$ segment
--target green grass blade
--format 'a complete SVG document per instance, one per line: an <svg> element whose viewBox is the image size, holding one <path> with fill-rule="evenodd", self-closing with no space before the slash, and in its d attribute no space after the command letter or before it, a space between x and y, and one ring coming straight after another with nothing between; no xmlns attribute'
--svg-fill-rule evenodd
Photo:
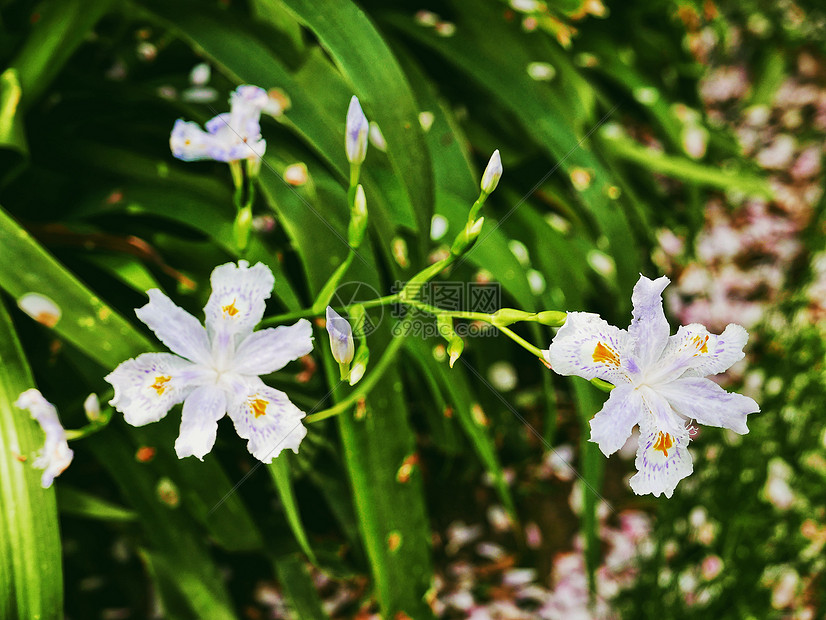
<svg viewBox="0 0 826 620"><path fill-rule="evenodd" d="M424 240L429 230L433 201L432 170L418 120L418 109L409 84L396 59L369 18L350 0L285 0L284 4L314 33L352 85L371 118L378 123L387 142L387 152L396 174L404 182L411 207L416 215L419 230ZM358 33L358 43L354 44L353 36Z"/></svg>
<svg viewBox="0 0 826 620"><path fill-rule="evenodd" d="M0 454L0 617L12 619L55 619L62 616L63 590L61 547L54 490L41 488L40 471L32 468L32 453L42 447L43 433L27 412L19 409L13 404L21 392L34 387L30 371L9 315L0 300L0 445L4 446ZM24 463L18 456L28 457Z"/></svg>
<svg viewBox="0 0 826 620"><path fill-rule="evenodd" d="M38 19L26 40L25 44L10 65L17 70L22 88L25 106L29 105L40 96L55 77L80 44L85 40L89 31L111 6L111 0L66 0L59 2L39 3L37 11Z"/></svg>
<svg viewBox="0 0 826 620"><path fill-rule="evenodd" d="M643 166L648 170L660 173L690 183L726 190L736 190L751 196L771 198L773 193L767 179L736 170L724 170L695 162L686 158L668 155L640 145L630 138L618 136L619 137L604 137L602 141L603 146L619 157Z"/></svg>
<svg viewBox="0 0 826 620"><path fill-rule="evenodd" d="M158 493L158 484L166 471L148 467L127 455L133 455L135 449L131 435L119 423L115 429L110 426L105 433L97 433L84 441L103 465L118 464L107 468L107 472L116 482L123 496L139 515L145 535L150 542L153 561L161 560L161 565L155 565L158 579L165 580L160 586L162 592L171 588L186 602L194 617L201 618L231 619L235 617L228 594L214 562L207 552L200 529L195 527L188 511L184 509L186 498L179 498L180 503L175 505L162 501ZM201 474L210 479L208 471Z"/></svg>
<svg viewBox="0 0 826 620"><path fill-rule="evenodd" d="M53 328L55 333L102 366L101 376L121 362L144 352L156 350L156 346L101 300L60 264L15 221L0 208L0 256L7 265L26 265L25 269L7 269L0 271L0 287L17 299L31 291L50 297L62 311L62 317ZM174 426L161 424L134 430L135 436L144 438L144 445L159 446L159 459L168 458L168 469L178 471L192 497L193 516L207 526L216 538L229 548L250 548L259 546L260 538L250 516L237 495L231 495L218 511L209 516L210 509L226 495L231 486L229 480L217 462L210 457L203 463L177 459L171 451L178 430ZM133 459L133 450L120 455L122 459Z"/></svg>
<svg viewBox="0 0 826 620"><path fill-rule="evenodd" d="M273 460L268 469L275 485L289 524L294 535L301 548L313 564L318 564L303 526L297 501L293 489L291 478L290 459L288 454L282 453L280 457Z"/></svg>
<svg viewBox="0 0 826 620"><path fill-rule="evenodd" d="M590 433L589 420L601 409L603 402L600 392L586 381L574 379L572 383L574 395L581 426L581 469L580 474L583 479L583 509L581 525L585 540L585 559L591 587L595 587L594 575L601 558L601 545L597 512L598 505L602 498L600 494L605 457L599 450L597 445L589 441Z"/></svg>
<svg viewBox="0 0 826 620"><path fill-rule="evenodd" d="M289 555L275 559L276 574L291 604L293 615L291 616L297 620L310 619L321 619L330 617L324 612L320 598L307 568L302 558L296 555Z"/></svg>
<svg viewBox="0 0 826 620"><path fill-rule="evenodd" d="M57 493L58 509L62 514L91 519L116 522L125 522L134 521L139 517L135 512L103 499L85 491L63 484L56 486Z"/></svg>

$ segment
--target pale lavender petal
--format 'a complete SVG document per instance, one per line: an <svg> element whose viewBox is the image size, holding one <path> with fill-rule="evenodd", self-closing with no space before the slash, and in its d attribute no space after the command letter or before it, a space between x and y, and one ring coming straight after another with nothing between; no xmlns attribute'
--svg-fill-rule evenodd
<svg viewBox="0 0 826 620"><path fill-rule="evenodd" d="M126 422L134 426L141 426L162 419L173 406L183 401L195 388L206 381L203 369L175 355L164 353L146 353L122 363L104 379L114 387L114 396L109 403L117 410L123 413Z"/></svg>
<svg viewBox="0 0 826 620"><path fill-rule="evenodd" d="M663 310L662 292L669 283L669 279L664 276L652 281L645 276L641 276L632 293L633 319L628 329L638 362L643 369L648 369L658 360L668 341L670 329Z"/></svg>
<svg viewBox="0 0 826 620"><path fill-rule="evenodd" d="M228 411L239 436L248 440L247 448L254 457L265 463L269 463L285 449L291 449L297 453L299 445L307 432L301 421L306 415L290 402L286 394L267 386L257 378L247 382L245 392Z"/></svg>
<svg viewBox="0 0 826 620"><path fill-rule="evenodd" d="M332 307L327 306L326 311L326 328L329 335L332 354L337 363L342 364L348 364L352 361L354 354L354 343L352 329L349 322L335 311Z"/></svg>
<svg viewBox="0 0 826 620"><path fill-rule="evenodd" d="M217 115L206 122L205 125L206 129L209 134L216 135L230 127L231 115L228 113L223 113Z"/></svg>
<svg viewBox="0 0 826 620"><path fill-rule="evenodd" d="M346 135L345 144L348 161L353 164L361 164L366 157L367 143L369 124L363 112L357 97L352 96L348 109L346 123Z"/></svg>
<svg viewBox="0 0 826 620"><path fill-rule="evenodd" d="M748 434L747 421L747 414L759 412L759 405L752 399L744 395L728 392L711 380L698 377L685 377L657 387L657 392L665 398L675 411L689 419L693 419L704 425L727 428L741 434Z"/></svg>
<svg viewBox="0 0 826 620"><path fill-rule="evenodd" d="M179 458L194 456L201 460L205 455L211 451L217 436L218 420L227 413L227 396L223 390L213 385L206 385L197 388L185 399L182 414L182 418L179 435L175 443L175 449Z"/></svg>
<svg viewBox="0 0 826 620"><path fill-rule="evenodd" d="M46 488L51 486L55 477L61 474L70 464L73 458L73 451L68 447L66 433L59 420L55 407L45 399L37 389L31 389L22 393L14 404L18 407L29 410L31 417L38 422L45 434L45 442L36 459L33 463L34 467L44 470L41 477L41 487Z"/></svg>
<svg viewBox="0 0 826 620"><path fill-rule="evenodd" d="M601 410L590 421L591 434L590 441L598 444L601 451L608 456L620 449L630 437L633 427L638 424L645 412L643 401L638 391L629 385L622 385L612 389L608 399Z"/></svg>
<svg viewBox="0 0 826 620"><path fill-rule="evenodd" d="M141 321L146 324L171 351L193 362L204 364L210 363L210 347L206 331L196 318L178 306L158 289L152 289L148 291L149 301L145 306L136 310L136 314Z"/></svg>
<svg viewBox="0 0 826 620"><path fill-rule="evenodd" d="M662 493L670 499L679 481L693 472L692 458L687 448L690 438L687 432L676 435L661 431L656 425L653 417L645 416L641 425L640 441L635 464L638 471L630 480L631 489L638 495L651 494L658 496Z"/></svg>
<svg viewBox="0 0 826 620"><path fill-rule="evenodd" d="M631 377L638 373L639 369L634 360L629 357L628 333L616 327L610 325L596 314L577 312L569 312L564 325L558 331L549 348L547 356L553 370L562 375L575 375L588 379L599 378L617 385L631 382Z"/></svg>
<svg viewBox="0 0 826 620"><path fill-rule="evenodd" d="M231 357L238 338L246 338L263 316L266 307L265 302L270 297L274 282L273 274L267 266L260 262L250 268L248 262L241 260L238 264L230 263L219 266L214 269L211 276L212 292L205 308L207 329L212 343L214 358Z"/></svg>
<svg viewBox="0 0 826 620"><path fill-rule="evenodd" d="M744 357L743 349L748 339L748 332L738 324L729 324L721 335L710 334L704 326L696 324L686 326L682 326L674 336L670 337L655 374L650 378L654 382L667 382L680 377L700 377L722 373Z"/></svg>
<svg viewBox="0 0 826 620"><path fill-rule="evenodd" d="M184 161L195 161L207 159L211 159L210 150L213 145L214 141L211 135L203 130L197 123L184 121L178 118L170 135L170 146L173 156Z"/></svg>
<svg viewBox="0 0 826 620"><path fill-rule="evenodd" d="M313 349L312 324L304 318L291 326L280 326L276 328L270 328L254 332L243 341L238 348L233 365L233 370L239 374L252 375L260 375L272 373L282 368L289 362L307 354Z"/></svg>

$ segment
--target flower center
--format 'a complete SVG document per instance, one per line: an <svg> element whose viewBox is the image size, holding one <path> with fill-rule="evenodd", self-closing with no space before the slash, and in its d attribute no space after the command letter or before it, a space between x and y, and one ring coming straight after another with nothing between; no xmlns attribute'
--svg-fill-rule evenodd
<svg viewBox="0 0 826 620"><path fill-rule="evenodd" d="M158 395L162 395L166 389L166 384L171 380L171 376L160 375L155 378L155 382L149 388L155 389Z"/></svg>
<svg viewBox="0 0 826 620"><path fill-rule="evenodd" d="M235 299L230 304L222 307L222 311L231 317L233 317L239 313L239 310L235 306Z"/></svg>
<svg viewBox="0 0 826 620"><path fill-rule="evenodd" d="M261 416L265 416L268 402L262 398L254 397L249 399L249 403L253 413L256 419Z"/></svg>
<svg viewBox="0 0 826 620"><path fill-rule="evenodd" d="M601 342L598 342L592 356L594 362L607 364L618 367L620 366L619 354L615 351Z"/></svg>
<svg viewBox="0 0 826 620"><path fill-rule="evenodd" d="M670 434L666 433L659 432L657 439L653 447L654 450L661 451L666 459L668 456L668 449L673 448L673 440Z"/></svg>

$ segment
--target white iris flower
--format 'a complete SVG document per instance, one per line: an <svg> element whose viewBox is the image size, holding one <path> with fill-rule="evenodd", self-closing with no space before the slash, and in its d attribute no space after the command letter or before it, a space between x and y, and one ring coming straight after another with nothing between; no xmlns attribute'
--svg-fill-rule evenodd
<svg viewBox="0 0 826 620"><path fill-rule="evenodd" d="M701 424L726 428L740 434L747 434L746 415L760 411L758 405L752 398L728 392L705 376L723 372L744 357L743 350L749 335L741 325L729 324L721 335L710 334L703 325L694 324L682 327L672 336L663 310L662 292L669 282L667 276L651 281L642 275L632 292L633 320L627 331L610 325L594 313L569 312L566 322L553 339L546 356L554 371L563 375L576 375L589 380L598 378L615 385L603 408L591 421L591 438L606 456L618 451L629 437L635 424L640 426L640 440L635 464L638 470L629 483L636 494L672 495L677 483L693 472L692 458L687 449L691 437L685 422L693 419Z"/></svg>
<svg viewBox="0 0 826 620"><path fill-rule="evenodd" d="M293 325L252 331L261 319L274 284L273 272L261 262L251 267L245 260L237 264L230 263L216 267L211 275L212 293L205 307L206 327L157 289L148 290L150 302L135 313L173 353L147 353L121 363L106 379L115 389L111 403L130 425L139 426L161 420L174 405L183 402L181 429L175 447L178 457L195 456L200 459L211 450L216 439L218 420L228 413L239 436L248 440L248 451L259 460L269 464L285 448L296 451L307 432L300 420L306 415L290 402L286 394L264 384L259 377L281 369L290 361L309 353L313 348L311 324L305 318Z"/></svg>

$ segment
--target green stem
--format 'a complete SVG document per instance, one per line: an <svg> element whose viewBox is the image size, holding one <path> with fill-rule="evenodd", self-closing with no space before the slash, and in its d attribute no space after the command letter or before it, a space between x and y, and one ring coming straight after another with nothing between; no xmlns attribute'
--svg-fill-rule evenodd
<svg viewBox="0 0 826 620"><path fill-rule="evenodd" d="M476 320L485 322L495 326L503 333L534 355L541 359L544 359L541 350L524 339L507 327L495 324L493 320L493 315L484 313L459 311L451 311L443 310L433 306L419 302L408 300L403 303L422 310L431 314L471 320Z"/></svg>
<svg viewBox="0 0 826 620"><path fill-rule="evenodd" d="M543 360L545 359L540 349L525 340L517 334L507 327L501 326L497 328L514 341L537 357Z"/></svg>
<svg viewBox="0 0 826 620"><path fill-rule="evenodd" d="M359 388L332 407L307 416L304 421L310 424L342 413L355 404L369 393L393 362L406 337L406 330L402 329L401 335L395 337L387 347L381 358L370 373L358 384Z"/></svg>
<svg viewBox="0 0 826 620"><path fill-rule="evenodd" d="M268 326L296 319L312 317L324 314L326 306L320 310L313 308L308 308L264 318L261 325ZM351 305L361 305L366 309L390 304L399 302L399 294L394 294L370 300L339 307L334 307L337 311L342 310L348 310Z"/></svg>
<svg viewBox="0 0 826 620"><path fill-rule="evenodd" d="M333 296L340 281L353 262L356 253L355 249L350 248L347 256L344 260L333 273L322 288L313 304L312 309L316 315L323 313Z"/></svg>
<svg viewBox="0 0 826 620"><path fill-rule="evenodd" d="M112 418L112 410L110 409L105 413L101 412L101 417L97 420L77 429L68 429L65 431L67 441L73 441L85 438L102 430L107 427Z"/></svg>

